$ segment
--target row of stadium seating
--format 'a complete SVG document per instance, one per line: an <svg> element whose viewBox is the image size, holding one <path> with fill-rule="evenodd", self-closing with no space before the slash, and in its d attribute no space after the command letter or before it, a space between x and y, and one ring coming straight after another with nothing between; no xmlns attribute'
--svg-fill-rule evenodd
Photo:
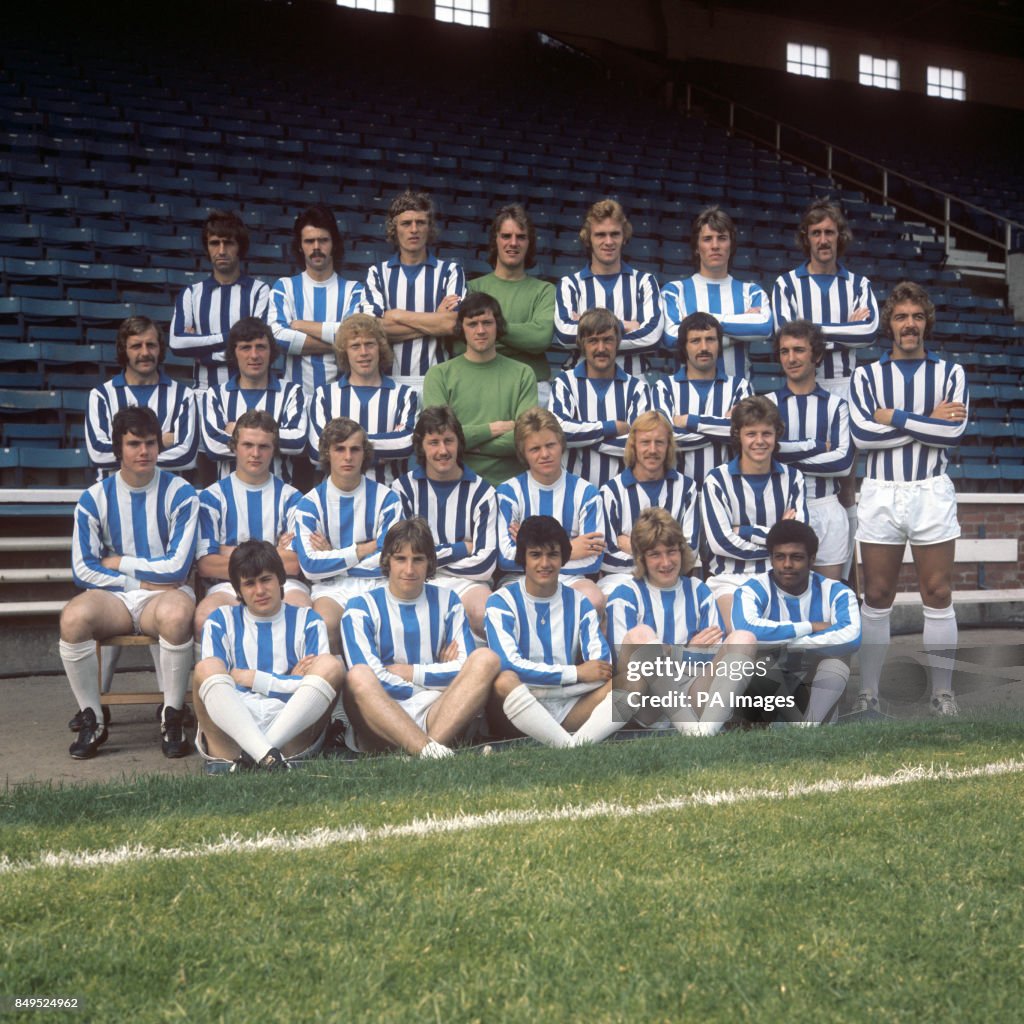
<svg viewBox="0 0 1024 1024"><path fill-rule="evenodd" d="M524 201L538 226L540 275L554 280L583 262L577 231L587 206L604 193L620 197L635 227L626 257L666 281L690 272L689 221L702 205L721 201L741 226L733 268L769 288L776 275L799 261L792 230L807 199L826 193L843 201L857 237L847 259L873 279L880 299L897 280L910 277L928 286L940 309L935 341L966 364L971 377L975 441L1000 443L998 467L990 455L962 459L963 481L1019 489L1018 477L963 474L1024 464L1024 440L1015 430L1022 403L1011 360L1024 331L994 298L976 296L955 271L942 267L943 247L929 228L897 219L895 211L694 117L674 116L628 88L608 89L602 72L583 60L546 54L512 97L496 86L467 94L457 78L424 89L397 67L382 68L369 54L347 54L344 74L310 76L284 65L270 79L252 62L216 52L198 38L187 54L150 50L143 71L111 58L101 40L86 38L68 55L58 38L43 47L6 40L0 78L0 272L0 409L14 430L2 440L14 453L80 441L83 388L112 372L112 332L122 317L139 312L167 324L175 294L206 270L198 230L211 207L238 208L253 233L247 269L269 280L294 271L286 250L295 213L312 202L326 201L337 213L347 240L344 272L357 276L388 252L382 238L384 211L392 195L409 185L431 191L438 205L442 254L461 259L470 277L486 272L486 223L498 202ZM500 68L508 58L501 39L475 36L472 59ZM777 367L764 346L755 348L753 376L759 391L779 384ZM16 480L36 479L18 456ZM170 371L187 378L188 366L171 358Z"/></svg>

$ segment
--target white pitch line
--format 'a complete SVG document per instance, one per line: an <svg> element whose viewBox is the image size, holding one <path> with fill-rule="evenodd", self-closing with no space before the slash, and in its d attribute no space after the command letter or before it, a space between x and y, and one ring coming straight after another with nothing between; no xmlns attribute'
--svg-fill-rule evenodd
<svg viewBox="0 0 1024 1024"><path fill-rule="evenodd" d="M45 868L87 868L116 866L132 863L191 860L220 854L262 851L293 852L380 841L396 838L458 833L487 828L583 820L601 817L641 817L669 811L785 799L820 794L834 794L884 789L923 781L956 780L1024 773L1024 760L1011 759L963 769L936 768L922 765L907 767L885 776L869 775L850 780L831 779L807 783L795 783L783 789L747 788L708 792L700 791L680 797L657 799L634 805L605 801L550 809L494 811L441 818L422 818L403 824L373 827L353 826L332 829L322 828L294 835L279 835L273 832L253 837L223 836L218 841L185 848L157 848L140 845L124 845L107 850L44 852L29 860L0 859L0 875L18 875Z"/></svg>

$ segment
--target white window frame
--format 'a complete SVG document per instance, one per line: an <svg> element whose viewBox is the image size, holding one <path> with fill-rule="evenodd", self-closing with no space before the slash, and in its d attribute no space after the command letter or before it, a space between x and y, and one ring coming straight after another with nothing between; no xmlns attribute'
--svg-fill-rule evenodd
<svg viewBox="0 0 1024 1024"><path fill-rule="evenodd" d="M960 101L966 101L966 76L964 72L956 69L933 66L928 66L926 73L926 95Z"/></svg>
<svg viewBox="0 0 1024 1024"><path fill-rule="evenodd" d="M866 54L861 54L859 58L859 81L861 85L896 90L900 90L900 65L898 60L874 57Z"/></svg>
<svg viewBox="0 0 1024 1024"><path fill-rule="evenodd" d="M336 5L354 9L365 10L377 13L382 13L391 14L395 13L395 0L336 0Z"/></svg>
<svg viewBox="0 0 1024 1024"><path fill-rule="evenodd" d="M827 48L806 44L787 42L786 67L787 72L799 75L826 79L830 78L830 52Z"/></svg>
<svg viewBox="0 0 1024 1024"><path fill-rule="evenodd" d="M490 28L490 0L435 0L435 20L443 22L460 24L475 27Z"/></svg>

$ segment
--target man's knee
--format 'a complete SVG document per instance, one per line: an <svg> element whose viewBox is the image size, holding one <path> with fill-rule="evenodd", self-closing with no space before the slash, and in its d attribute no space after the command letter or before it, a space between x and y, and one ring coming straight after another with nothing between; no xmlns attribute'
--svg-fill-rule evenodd
<svg viewBox="0 0 1024 1024"><path fill-rule="evenodd" d="M312 662L308 674L316 675L326 680L336 692L340 690L345 679L345 672L337 657L330 655L320 655Z"/></svg>
<svg viewBox="0 0 1024 1024"><path fill-rule="evenodd" d="M471 669L476 674L492 679L498 675L501 664L499 656L493 651L488 648L478 648L469 654L466 664L467 669Z"/></svg>
<svg viewBox="0 0 1024 1024"><path fill-rule="evenodd" d="M200 685L203 681L215 675L224 675L229 674L227 666L221 659L211 657L200 660L194 667L196 686Z"/></svg>

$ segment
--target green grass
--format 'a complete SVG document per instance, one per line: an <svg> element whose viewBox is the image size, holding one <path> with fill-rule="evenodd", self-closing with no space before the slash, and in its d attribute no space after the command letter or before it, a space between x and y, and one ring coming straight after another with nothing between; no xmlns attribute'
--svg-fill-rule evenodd
<svg viewBox="0 0 1024 1024"><path fill-rule="evenodd" d="M41 868L0 876L5 898L0 916L0 994L78 994L88 1006L76 1019L149 1021L460 1020L987 1021L1015 1017L1024 899L1020 871L1019 775L913 783L889 789L537 824L338 845L323 850L224 854L183 861L143 861L103 869ZM373 826L496 809L560 807L606 799L628 804L710 790L886 775L908 764L965 767L1022 755L1021 722L978 720L724 736L712 741L657 740L562 752L517 747L488 759L467 755L450 764L422 764L391 758L320 766L282 778L147 778L114 786L10 791L0 801L5 855L30 861L43 849L100 850L128 842L187 847L228 834L300 833L314 827Z"/></svg>

